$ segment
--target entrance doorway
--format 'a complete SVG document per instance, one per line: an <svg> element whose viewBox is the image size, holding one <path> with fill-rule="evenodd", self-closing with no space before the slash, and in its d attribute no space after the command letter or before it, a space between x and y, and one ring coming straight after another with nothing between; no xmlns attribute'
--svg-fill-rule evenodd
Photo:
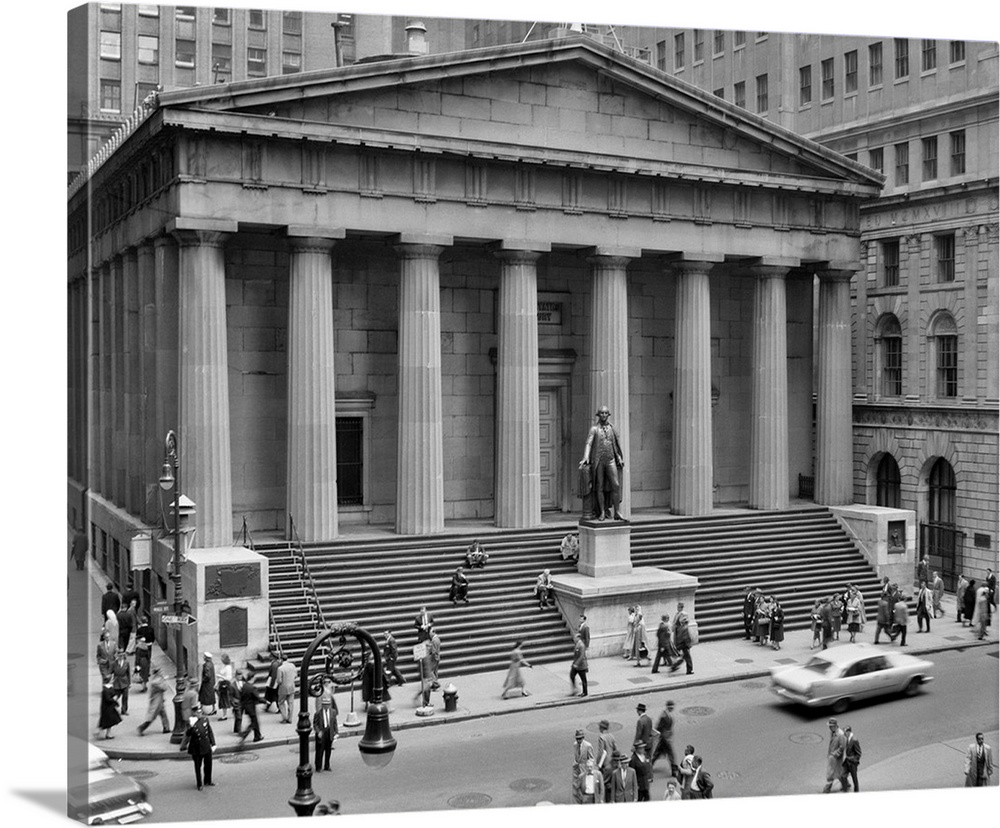
<svg viewBox="0 0 1000 828"><path fill-rule="evenodd" d="M563 492L562 421L560 389L556 387L541 387L539 393L540 479L541 510L558 510L563 508Z"/></svg>

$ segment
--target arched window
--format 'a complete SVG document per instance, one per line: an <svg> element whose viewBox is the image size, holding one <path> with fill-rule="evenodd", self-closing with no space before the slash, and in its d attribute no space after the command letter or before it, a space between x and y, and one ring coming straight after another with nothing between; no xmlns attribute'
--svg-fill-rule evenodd
<svg viewBox="0 0 1000 828"><path fill-rule="evenodd" d="M928 482L929 499L928 504L928 514L929 522L937 524L955 525L955 499L956 487L954 471L949 463L943 458L938 458L931 470Z"/></svg>
<svg viewBox="0 0 1000 828"><path fill-rule="evenodd" d="M956 483L953 468L944 458L938 458L931 469L928 478L927 524L921 527L921 553L928 558L932 571L940 571L947 590L955 589L956 575L962 568L961 538L962 534L955 525L956 519L955 503L956 499Z"/></svg>
<svg viewBox="0 0 1000 828"><path fill-rule="evenodd" d="M885 507L900 508L901 504L900 489L900 474L898 465L891 454L885 453L879 463L876 473L876 505Z"/></svg>
<svg viewBox="0 0 1000 828"><path fill-rule="evenodd" d="M935 393L938 398L953 398L958 396L958 342L957 327L951 314L944 312L937 315L933 321L930 334L931 356L934 373L934 385Z"/></svg>
<svg viewBox="0 0 1000 828"><path fill-rule="evenodd" d="M876 331L876 344L877 368L879 372L878 386L882 397L899 397L903 394L902 371L902 331L898 320L893 314L886 314L879 321Z"/></svg>

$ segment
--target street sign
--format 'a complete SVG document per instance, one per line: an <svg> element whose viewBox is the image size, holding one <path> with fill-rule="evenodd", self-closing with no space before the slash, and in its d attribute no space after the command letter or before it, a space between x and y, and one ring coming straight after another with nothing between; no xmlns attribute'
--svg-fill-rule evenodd
<svg viewBox="0 0 1000 828"><path fill-rule="evenodd" d="M161 616L161 620L164 624L171 625L178 625L183 626L197 624L197 619L191 615L183 615L165 614Z"/></svg>
<svg viewBox="0 0 1000 828"><path fill-rule="evenodd" d="M427 642L420 642L413 647L413 661L422 661L427 655Z"/></svg>

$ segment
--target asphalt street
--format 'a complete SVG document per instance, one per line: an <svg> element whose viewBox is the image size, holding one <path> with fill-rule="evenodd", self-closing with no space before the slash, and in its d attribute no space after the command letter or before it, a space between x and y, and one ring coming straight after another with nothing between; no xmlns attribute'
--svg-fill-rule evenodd
<svg viewBox="0 0 1000 828"><path fill-rule="evenodd" d="M567 707L521 712L399 732L396 754L388 767L377 771L363 765L354 736L339 740L333 758L333 772L315 774L312 787L324 799L339 798L345 815L520 806L571 802L570 779L573 733L580 726L596 744L598 720L607 717L621 746L630 744L634 731L636 700L645 701L654 720L668 695L677 705L675 750L692 743L716 781L715 794L719 798L819 793L824 782L828 713L789 707L773 695L765 678L581 703ZM915 698L893 698L860 705L839 717L842 724L851 724L864 749L859 781L863 791L919 790L962 787L963 750L978 729L994 747L999 742L996 688L997 647L935 653L935 680ZM148 822L293 815L287 800L296 790L297 748L288 744L216 758L216 787L196 792L191 762L142 760L116 762L118 769L147 781L154 810ZM662 798L667 774L664 761L655 769L652 799ZM213 722L213 727L232 727L230 722Z"/></svg>

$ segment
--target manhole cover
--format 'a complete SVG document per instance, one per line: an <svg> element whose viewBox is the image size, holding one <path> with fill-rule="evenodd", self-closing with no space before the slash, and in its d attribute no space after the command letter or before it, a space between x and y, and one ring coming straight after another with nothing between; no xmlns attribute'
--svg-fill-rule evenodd
<svg viewBox="0 0 1000 828"><path fill-rule="evenodd" d="M86 655L82 653L71 652L67 656L69 660L82 658Z"/></svg>
<svg viewBox="0 0 1000 828"><path fill-rule="evenodd" d="M736 663L745 664L749 664L753 663L754 659L744 658L739 658L734 660Z"/></svg>
<svg viewBox="0 0 1000 828"><path fill-rule="evenodd" d="M747 681L738 685L742 688L747 689L761 689L767 686L762 682L754 681Z"/></svg>
<svg viewBox="0 0 1000 828"><path fill-rule="evenodd" d="M236 764L254 762L260 757L255 753L236 752L238 753L228 754L219 757L218 761L224 764Z"/></svg>
<svg viewBox="0 0 1000 828"><path fill-rule="evenodd" d="M453 797L448 800L448 806L455 808L480 808L485 807L491 803L492 797L482 793L465 793Z"/></svg>
<svg viewBox="0 0 1000 828"><path fill-rule="evenodd" d="M533 792L538 792L546 790L552 787L552 783L547 780L539 778L525 778L516 780L510 783L509 787L514 791Z"/></svg>
<svg viewBox="0 0 1000 828"><path fill-rule="evenodd" d="M700 706L693 706L680 709L681 714L687 716L707 716L712 714L715 712L713 708Z"/></svg>
<svg viewBox="0 0 1000 828"><path fill-rule="evenodd" d="M714 774L717 779L729 780L733 780L741 778L741 773L735 771L723 770L724 771L719 771Z"/></svg>
<svg viewBox="0 0 1000 828"><path fill-rule="evenodd" d="M822 743L824 737L819 734L813 733L800 733L796 734L792 734L789 738L790 741L796 744L817 744Z"/></svg>
<svg viewBox="0 0 1000 828"><path fill-rule="evenodd" d="M149 770L130 770L122 772L126 775L134 779L148 779L157 776L157 773Z"/></svg>
<svg viewBox="0 0 1000 828"><path fill-rule="evenodd" d="M621 730L624 726L620 723L615 721L609 721L609 732L615 732ZM592 722L586 726L586 730L595 733L600 733L599 722Z"/></svg>
<svg viewBox="0 0 1000 828"><path fill-rule="evenodd" d="M652 679L645 677L634 677L628 679L629 683L636 684L640 684L651 683Z"/></svg>

